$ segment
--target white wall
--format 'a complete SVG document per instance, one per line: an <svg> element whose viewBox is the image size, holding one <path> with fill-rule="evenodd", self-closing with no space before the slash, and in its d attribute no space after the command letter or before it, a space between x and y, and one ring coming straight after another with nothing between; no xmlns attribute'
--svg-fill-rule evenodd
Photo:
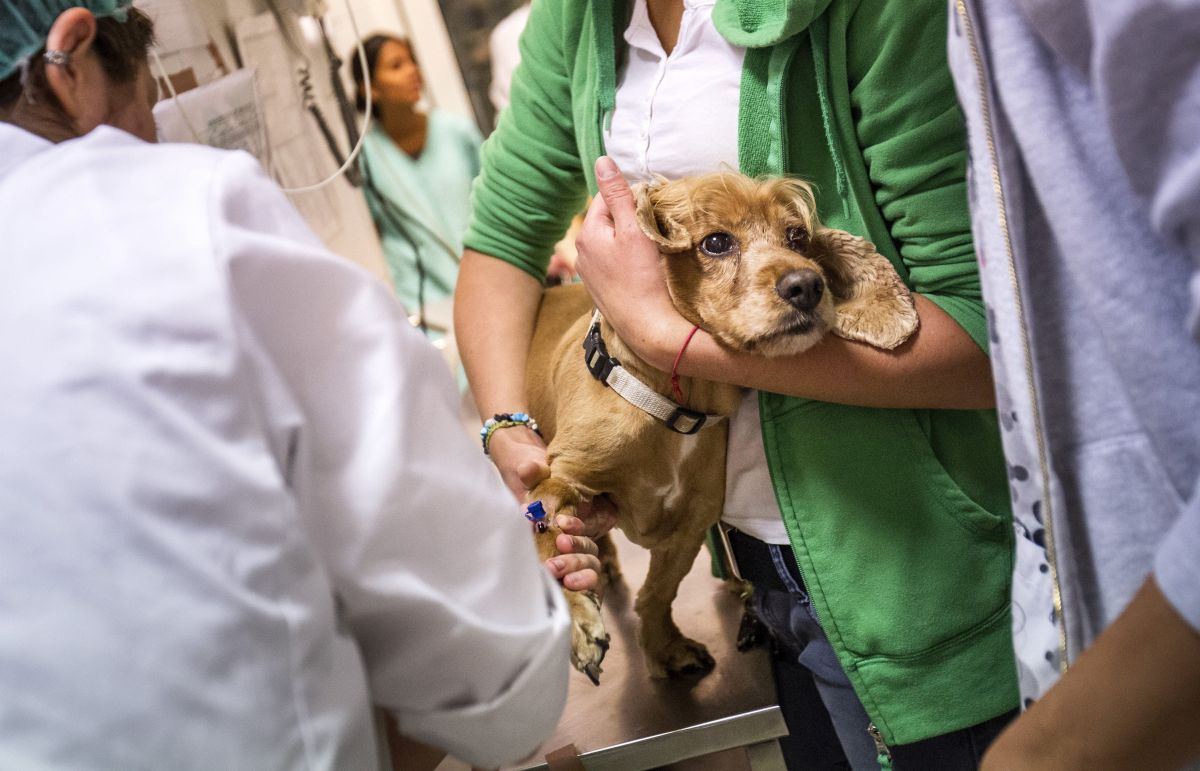
<svg viewBox="0 0 1200 771"><path fill-rule="evenodd" d="M365 37L377 32L396 34L410 39L420 62L426 88L426 98L429 105L474 118L465 86L437 0L349 0L360 34ZM354 36L347 10L347 0L330 0L326 21L340 56L346 56L354 43Z"/></svg>

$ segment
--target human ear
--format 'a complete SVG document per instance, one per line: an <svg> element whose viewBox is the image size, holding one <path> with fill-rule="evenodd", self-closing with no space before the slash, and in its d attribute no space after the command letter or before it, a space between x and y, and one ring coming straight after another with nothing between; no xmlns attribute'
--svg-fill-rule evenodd
<svg viewBox="0 0 1200 771"><path fill-rule="evenodd" d="M46 84L81 136L102 123L112 97L108 80L92 51L97 29L96 19L88 9L76 7L65 11L57 17L51 28L46 45L47 51L61 52L67 56L65 62L45 65Z"/></svg>
<svg viewBox="0 0 1200 771"><path fill-rule="evenodd" d="M822 229L812 238L812 255L825 269L834 300L837 317L832 331L843 338L864 342L883 349L893 349L905 342L917 328L919 320L910 292L890 262L875 249L873 244L842 230Z"/></svg>

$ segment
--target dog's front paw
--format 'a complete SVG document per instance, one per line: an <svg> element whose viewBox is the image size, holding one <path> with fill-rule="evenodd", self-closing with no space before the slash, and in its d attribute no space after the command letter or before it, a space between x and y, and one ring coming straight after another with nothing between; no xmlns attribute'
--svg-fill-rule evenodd
<svg viewBox="0 0 1200 771"><path fill-rule="evenodd" d="M671 678L689 675L706 674L714 668L716 662L702 643L680 635L660 650L646 655L646 663L652 677L660 679Z"/></svg>
<svg viewBox="0 0 1200 771"><path fill-rule="evenodd" d="M571 662L574 667L588 676L594 684L599 685L599 676L601 672L601 663L609 646L609 638L602 619L599 600L593 592L566 591L565 594L570 608L572 621L571 636Z"/></svg>

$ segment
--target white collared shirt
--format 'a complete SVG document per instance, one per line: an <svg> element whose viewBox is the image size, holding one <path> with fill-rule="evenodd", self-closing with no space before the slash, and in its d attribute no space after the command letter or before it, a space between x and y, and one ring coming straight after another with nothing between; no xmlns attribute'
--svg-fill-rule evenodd
<svg viewBox="0 0 1200 771"><path fill-rule="evenodd" d="M659 175L671 179L738 167L738 118L745 49L728 43L711 22L714 0L685 0L677 41L671 53L667 55L649 19L646 0L637 0L624 38L629 45L628 59L618 79L615 110L604 138L606 151L631 182L647 181ZM789 543L770 480L761 434L757 391L747 391L738 412L731 418L723 521L768 543Z"/></svg>
<svg viewBox="0 0 1200 771"><path fill-rule="evenodd" d="M745 49L726 42L715 29L711 19L714 0L686 0L676 45L667 56L650 21L645 0L637 0L624 38L629 45L628 57L618 80L615 110L604 138L607 152L631 181L649 180L655 175L673 178L738 167L738 104Z"/></svg>

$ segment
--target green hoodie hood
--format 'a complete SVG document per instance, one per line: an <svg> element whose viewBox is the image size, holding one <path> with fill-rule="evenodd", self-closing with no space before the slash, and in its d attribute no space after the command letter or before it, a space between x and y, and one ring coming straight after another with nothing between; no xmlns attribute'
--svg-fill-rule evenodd
<svg viewBox="0 0 1200 771"><path fill-rule="evenodd" d="M773 46L808 28L812 21L825 12L833 0L717 0L713 10L713 22L720 34L729 42L735 45L751 49Z"/></svg>
<svg viewBox="0 0 1200 771"><path fill-rule="evenodd" d="M716 0L712 16L714 26L728 42L748 49L746 76L743 80L743 95L746 102L740 116L742 137L753 136L762 124L783 108L778 86L790 61L791 41L797 34L809 30L812 40L811 48L825 138L835 170L836 188L844 214L848 215L849 185L834 134L832 108L828 84L828 24L813 24L829 7L834 0ZM752 139L743 147L742 170L753 175L785 173L779 153L767 153L775 162L762 167L752 165L748 160L761 152Z"/></svg>

